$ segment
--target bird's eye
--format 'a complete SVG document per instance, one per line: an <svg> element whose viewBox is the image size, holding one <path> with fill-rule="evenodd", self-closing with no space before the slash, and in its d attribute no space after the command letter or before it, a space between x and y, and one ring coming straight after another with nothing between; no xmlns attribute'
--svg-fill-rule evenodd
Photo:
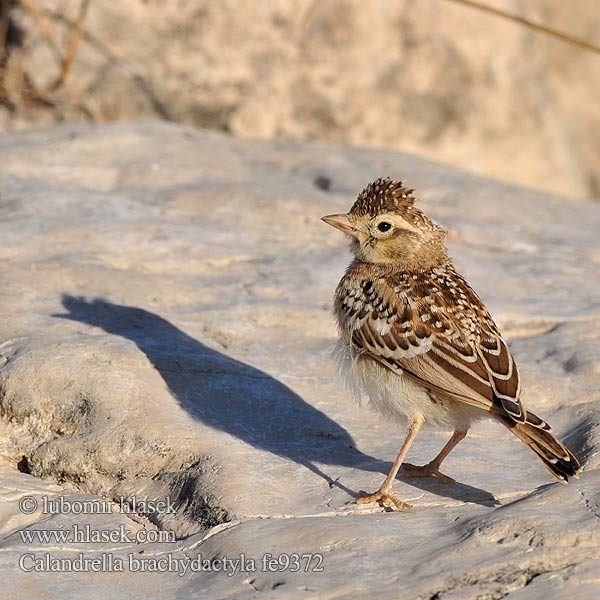
<svg viewBox="0 0 600 600"><path fill-rule="evenodd" d="M377 225L378 230L382 232L386 232L390 230L392 227L392 226L389 222L383 221Z"/></svg>

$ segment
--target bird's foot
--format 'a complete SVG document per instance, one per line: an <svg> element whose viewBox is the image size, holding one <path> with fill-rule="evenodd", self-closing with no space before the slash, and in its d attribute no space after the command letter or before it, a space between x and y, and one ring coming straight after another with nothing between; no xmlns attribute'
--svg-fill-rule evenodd
<svg viewBox="0 0 600 600"><path fill-rule="evenodd" d="M420 466L413 465L409 463L403 463L401 472L408 477L433 477L446 484L455 483L454 479L440 472L438 468L430 463L426 465Z"/></svg>
<svg viewBox="0 0 600 600"><path fill-rule="evenodd" d="M412 505L400 499L391 488L387 489L382 488L375 493L369 494L361 490L359 492L359 496L356 501L357 504L368 504L377 503L381 506L385 506L391 504L397 509L402 511L407 510L413 510Z"/></svg>

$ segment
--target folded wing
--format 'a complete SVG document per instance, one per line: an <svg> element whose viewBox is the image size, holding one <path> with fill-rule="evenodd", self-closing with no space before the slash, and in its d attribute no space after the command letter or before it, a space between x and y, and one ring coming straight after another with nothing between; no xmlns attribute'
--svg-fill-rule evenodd
<svg viewBox="0 0 600 600"><path fill-rule="evenodd" d="M452 293L443 293L439 277L416 281L410 275L394 286L382 279L364 282L359 291L356 287L341 296L342 328L346 329L355 350L367 353L390 369L399 370L433 390L488 411L507 415L516 422L525 422L527 414L519 398L520 390L519 373L506 343L502 338L482 302L460 276L453 279ZM547 425L540 419L539 428Z"/></svg>

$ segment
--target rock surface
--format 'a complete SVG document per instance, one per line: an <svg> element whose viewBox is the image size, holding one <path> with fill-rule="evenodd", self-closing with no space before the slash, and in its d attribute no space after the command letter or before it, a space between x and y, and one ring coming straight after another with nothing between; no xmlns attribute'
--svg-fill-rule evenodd
<svg viewBox="0 0 600 600"><path fill-rule="evenodd" d="M0 131L42 122L82 120L105 121L160 118L190 125L225 130L248 138L318 140L415 152L490 177L569 195L600 197L600 135L600 119L598 55L523 26L447 0L378 0L375 4L358 0L169 2L95 0L89 6L81 42L65 85L54 91L50 89L61 71L61 55L70 44L81 3L37 0L54 40L52 46L25 1L10 11L22 32L23 44L12 49L0 93ZM486 4L595 44L600 44L600 12L590 0L486 0Z"/></svg>
<svg viewBox="0 0 600 600"><path fill-rule="evenodd" d="M381 598L538 598L559 591L570 597L593 598L600 592L599 321L600 206L589 202L546 195L470 176L409 155L316 144L252 142L178 126L154 123L112 126L64 126L0 138L2 269L0 336L1 566L4 597L118 597L198 597L239 598L262 592L279 597L360 598L376 592ZM359 490L377 488L397 451L404 432L355 402L343 391L329 356L337 333L330 313L332 292L350 257L342 236L319 221L322 215L347 209L365 183L384 175L405 179L418 193L425 211L450 231L451 251L460 270L480 293L506 335L522 371L525 403L545 418L581 458L586 471L567 486L554 482L538 460L503 428L487 421L476 426L447 461L446 470L458 484L400 478L395 489L415 506L415 513L392 513L351 503ZM61 558L113 556L99 572L26 572L18 568L23 554ZM154 541L82 541L36 538L38 531L85 529L108 533L124 528ZM109 514L48 514L42 502L63 497L63 506L95 500L111 507ZM411 463L428 461L446 441L447 433L425 431L410 450ZM170 500L174 509L138 516L126 511L135 500ZM248 572L220 573L218 560L243 557ZM135 568L170 556L169 572L141 573ZM308 572L294 570L289 554L311 554ZM30 514L18 501L25 497L39 504ZM195 568L190 561L199 556L214 563Z"/></svg>

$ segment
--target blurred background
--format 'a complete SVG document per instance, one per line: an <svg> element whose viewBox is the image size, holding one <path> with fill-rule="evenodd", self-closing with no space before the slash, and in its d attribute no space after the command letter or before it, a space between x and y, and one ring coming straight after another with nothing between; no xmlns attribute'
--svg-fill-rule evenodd
<svg viewBox="0 0 600 600"><path fill-rule="evenodd" d="M165 120L228 132L238 137L322 141L401 150L422 155L485 176L569 196L600 197L600 56L592 47L600 45L600 5L597 0L480 0L483 4L587 42L592 48L575 44L456 0L85 0L0 0L0 131L11 131L65 121Z"/></svg>

